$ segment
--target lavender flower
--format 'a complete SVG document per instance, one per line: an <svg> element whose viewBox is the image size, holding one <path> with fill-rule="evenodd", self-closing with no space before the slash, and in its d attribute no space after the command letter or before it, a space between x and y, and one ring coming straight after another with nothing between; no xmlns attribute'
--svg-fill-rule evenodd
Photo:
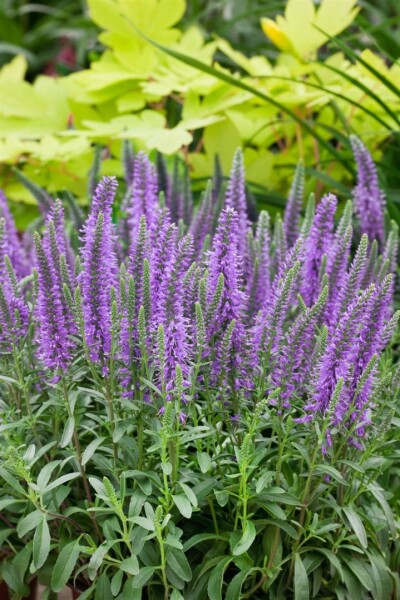
<svg viewBox="0 0 400 600"><path fill-rule="evenodd" d="M26 336L28 327L29 317L29 311L27 306L20 296L19 297L11 287L7 287L0 282L0 342L5 345L6 350L12 351L14 347L18 346L20 341Z"/></svg>
<svg viewBox="0 0 400 600"><path fill-rule="evenodd" d="M239 253L243 255L245 249L248 224L244 171L242 150L238 149L234 154L230 176L225 198L225 205L233 209L237 212L238 218L237 228L238 230L237 241Z"/></svg>
<svg viewBox="0 0 400 600"><path fill-rule="evenodd" d="M296 241L299 235L299 225L300 215L303 203L304 183L304 167L302 162L299 162L296 168L288 199L286 203L284 214L284 228L286 240L288 248L292 247Z"/></svg>
<svg viewBox="0 0 400 600"><path fill-rule="evenodd" d="M324 414L329 410L335 388L339 379L343 378L345 382L349 380L352 367L356 359L362 334L367 324L368 307L375 290L373 286L349 306L339 322L328 343L326 350L322 356L319 364L316 368L314 391L311 400L303 409L309 414L301 420L310 420L318 412ZM333 409L333 423L341 422L341 416L346 412L350 397L347 386L344 386L340 400Z"/></svg>
<svg viewBox="0 0 400 600"><path fill-rule="evenodd" d="M270 291L270 245L269 216L266 211L261 211L257 225L256 234L250 257L250 265L247 270L248 274L246 278L247 284L248 307L247 311L250 317L253 317L265 304ZM252 240L252 234L250 234Z"/></svg>
<svg viewBox="0 0 400 600"><path fill-rule="evenodd" d="M329 252L333 239L334 216L337 204L337 200L334 195L330 194L323 197L320 204L318 205L312 226L306 240L305 247L304 266L303 266L301 294L307 306L311 306L319 295L321 286L320 271L323 261L323 256Z"/></svg>
<svg viewBox="0 0 400 600"><path fill-rule="evenodd" d="M214 238L213 249L209 256L208 267L209 271L208 284L208 301L211 306L222 275L223 286L217 309L212 319L208 319L207 336L208 343L214 337L224 335L228 328L232 327L231 339L229 341L229 348L230 358L228 364L224 366L230 372L239 369L243 361L242 355L245 351L245 331L243 322L246 297L242 289L241 261L238 255L238 240L239 236L238 223L238 215L234 209L228 207L222 211L216 233ZM216 360L213 366L214 377L218 377L223 366L220 360ZM223 339L215 345L217 356L222 350L222 346L228 342Z"/></svg>
<svg viewBox="0 0 400 600"><path fill-rule="evenodd" d="M169 391L173 386L177 365L180 366L184 378L188 378L189 370L190 349L187 331L187 320L184 313L184 300L181 290L182 283L190 263L193 251L192 238L188 234L179 243L173 260L169 262L165 271L159 292L157 306L154 318L154 325L163 326L164 333L165 347L163 370L163 380L166 384L166 390Z"/></svg>
<svg viewBox="0 0 400 600"><path fill-rule="evenodd" d="M361 233L366 233L371 240L377 239L382 248L385 239L384 224L385 198L379 186L378 176L376 168L371 156L366 147L357 136L351 135L350 140L358 171L357 176L357 184L353 191L354 209L359 221Z"/></svg>
<svg viewBox="0 0 400 600"><path fill-rule="evenodd" d="M139 152L134 159L134 167L131 199L127 207L127 212L128 216L127 221L130 234L130 243L134 241L138 231L141 217L144 215L149 228L152 225L156 217L157 193L157 175L154 167L150 162L147 156L143 152Z"/></svg>
<svg viewBox="0 0 400 600"><path fill-rule="evenodd" d="M38 355L48 369L65 371L71 362L73 343L69 334L70 325L64 312L63 297L59 282L55 276L51 264L52 260L48 250L46 251L41 242L40 237L36 232L35 237L35 243L39 284L39 292L37 306L37 317L39 326L38 347Z"/></svg>
<svg viewBox="0 0 400 600"><path fill-rule="evenodd" d="M194 258L199 259L200 258L206 236L211 233L212 217L212 192L211 183L209 182L205 191L198 211L194 218L190 227L190 232L193 238L194 252Z"/></svg>
<svg viewBox="0 0 400 600"><path fill-rule="evenodd" d="M86 343L89 349L91 362L96 362L109 356L111 349L111 288L116 286L116 260L113 243L113 231L111 219L112 205L117 184L114 178L105 178L98 184L89 216L83 228L83 245L82 250L83 270L79 277L79 281L82 291L84 326Z"/></svg>
<svg viewBox="0 0 400 600"><path fill-rule="evenodd" d="M18 278L25 277L29 272L29 268L23 246L18 236L14 221L8 206L6 198L1 189L0 192L0 218L4 218L4 231L2 245L3 251L0 250L0 263L1 261L2 252L8 255Z"/></svg>
<svg viewBox="0 0 400 600"><path fill-rule="evenodd" d="M303 394L308 380L312 365L312 352L316 330L328 296L328 287L325 285L315 305L300 313L286 334L274 363L271 376L274 388L280 388L280 397L283 408L289 408L293 396Z"/></svg>

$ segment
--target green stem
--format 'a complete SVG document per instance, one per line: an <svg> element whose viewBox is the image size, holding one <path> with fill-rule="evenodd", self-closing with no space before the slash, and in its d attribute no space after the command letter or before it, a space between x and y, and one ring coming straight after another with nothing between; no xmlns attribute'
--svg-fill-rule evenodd
<svg viewBox="0 0 400 600"><path fill-rule="evenodd" d="M89 485L84 466L83 467L82 460L82 455L80 443L76 428L75 421L74 419L73 437L76 454L79 467L85 492L86 497L89 504L93 503ZM62 381L62 386L64 399L68 414L70 418L74 418L69 401L67 384L65 379L63 376ZM100 540L102 536L97 523L95 515L93 512L89 512L89 514L96 532Z"/></svg>

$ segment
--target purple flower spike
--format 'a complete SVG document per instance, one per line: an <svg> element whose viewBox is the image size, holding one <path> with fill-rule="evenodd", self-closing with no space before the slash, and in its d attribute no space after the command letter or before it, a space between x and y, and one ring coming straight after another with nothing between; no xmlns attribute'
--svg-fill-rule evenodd
<svg viewBox="0 0 400 600"><path fill-rule="evenodd" d="M22 278L29 274L30 269L29 268L23 246L18 236L13 217L12 216L4 193L0 189L0 218L4 218L5 222L5 229L3 242L4 246L3 250L9 257L12 265L18 278ZM2 259L0 255L0 262Z"/></svg>
<svg viewBox="0 0 400 600"><path fill-rule="evenodd" d="M154 331L160 325L164 327L165 345L164 379L167 391L173 388L177 364L181 367L184 378L188 378L189 370L189 363L191 352L188 336L188 323L184 313L184 298L182 291L183 279L189 267L193 251L192 238L189 234L180 241L176 250L166 267L162 280L157 302L157 309L155 313L153 327Z"/></svg>
<svg viewBox="0 0 400 600"><path fill-rule="evenodd" d="M359 221L361 233L366 233L370 240L377 239L382 248L385 239L384 224L385 198L384 194L379 185L377 170L370 154L365 146L357 136L351 135L350 140L358 171L357 176L357 184L353 191L354 210Z"/></svg>
<svg viewBox="0 0 400 600"><path fill-rule="evenodd" d="M250 258L251 263L247 280L248 312L252 318L265 304L269 295L271 286L270 279L270 243L269 216L266 211L261 211L259 218L254 242Z"/></svg>
<svg viewBox="0 0 400 600"><path fill-rule="evenodd" d="M359 299L351 304L343 315L331 337L325 352L321 359L320 363L316 368L315 388L311 401L305 406L305 410L312 415L318 412L324 413L329 409L333 393L340 377L347 382L358 353L361 337L367 323L366 318L370 301L375 291L373 286L361 295ZM341 406L343 407L344 398L349 398L347 386L344 386Z"/></svg>
<svg viewBox="0 0 400 600"><path fill-rule="evenodd" d="M190 232L193 238L194 252L194 258L199 259L202 251L205 239L207 234L211 233L212 223L213 218L212 211L212 192L211 181L208 184L198 211L194 218L190 228Z"/></svg>
<svg viewBox="0 0 400 600"><path fill-rule="evenodd" d="M317 298L320 292L321 283L320 278L320 269L322 264L323 256L329 252L333 239L334 217L337 205L337 199L333 194L329 194L323 197L316 210L316 214L305 244L305 251L301 292L303 299L307 306L311 306Z"/></svg>
<svg viewBox="0 0 400 600"><path fill-rule="evenodd" d="M64 312L62 291L52 268L52 260L49 251L44 249L38 234L35 233L35 243L39 284L39 291L37 307L37 316L39 327L38 345L39 349L39 357L48 369L66 370L70 362L73 344L69 334L69 323Z"/></svg>
<svg viewBox="0 0 400 600"><path fill-rule="evenodd" d="M247 298L242 289L241 261L238 255L238 239L239 235L238 222L238 214L233 208L227 207L221 213L213 244L213 249L209 256L208 305L212 305L221 275L223 278L223 287L218 307L207 326L207 338L209 342L214 335L217 339L215 348L217 359L212 369L216 378L224 369L229 373L233 369L240 370L243 360L243 355L245 351L245 330L243 322L246 302ZM226 345L226 352L229 356L228 363L224 364L221 360L224 349ZM228 340L223 337L232 326L231 336Z"/></svg>
<svg viewBox="0 0 400 600"><path fill-rule="evenodd" d="M157 175L154 167L145 153L139 151L134 160L134 168L131 199L127 207L128 221L128 226L130 234L130 242L134 242L138 232L141 217L145 216L148 226L151 227L156 217L157 197Z"/></svg>
<svg viewBox="0 0 400 600"><path fill-rule="evenodd" d="M235 153L233 159L229 182L226 192L225 201L226 206L236 210L238 217L238 222L237 226L238 230L238 245L239 253L243 256L246 245L246 239L248 227L248 220L245 187L245 178L243 162L243 155L241 149L237 149Z"/></svg>
<svg viewBox="0 0 400 600"><path fill-rule="evenodd" d="M222 211L213 243L213 249L210 254L209 261L208 295L210 304L215 293L220 275L224 275L224 286L220 302L220 306L213 323L209 323L208 336L210 337L220 330L224 331L233 319L241 323L243 315L244 305L246 296L242 290L241 262L237 250L237 241L239 236L238 225L238 214L233 208L227 208Z"/></svg>
<svg viewBox="0 0 400 600"><path fill-rule="evenodd" d="M284 214L284 228L287 246L289 249L293 246L299 235L299 223L301 211L303 205L304 183L304 167L302 162L299 162L297 166L288 199L286 203Z"/></svg>
<svg viewBox="0 0 400 600"><path fill-rule="evenodd" d="M112 205L117 185L115 178L104 178L97 187L90 214L83 228L83 245L82 249L83 269L79 277L79 282L81 286L85 336L90 353L90 358L94 363L109 355L111 348L111 286L116 287L116 260L113 241L113 228L111 220Z"/></svg>

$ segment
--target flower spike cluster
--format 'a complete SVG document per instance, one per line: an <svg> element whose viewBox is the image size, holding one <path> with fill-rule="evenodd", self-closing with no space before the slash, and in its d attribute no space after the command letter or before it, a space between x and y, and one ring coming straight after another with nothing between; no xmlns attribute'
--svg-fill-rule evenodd
<svg viewBox="0 0 400 600"><path fill-rule="evenodd" d="M90 376L106 377L115 397L129 398L129 402L150 402L163 412L174 397L185 403L195 396L200 402L202 386L214 397L216 407L239 419L238 398L248 401L253 395L281 411L290 411L300 423L320 419L327 421L325 452L333 441L332 431L343 433L358 448L373 417L372 387L379 374L378 361L396 326L398 315L393 316L394 272L397 264L398 232L394 224L385 242L383 226L383 199L378 187L375 167L362 143L353 137L351 141L359 167L358 183L353 196L362 236L354 253L353 204L348 202L339 221L336 217L337 198L329 193L315 206L311 197L301 223L304 169L298 166L283 220L276 218L272 228L268 214L263 210L254 226L248 217L242 152L235 152L231 174L224 196L219 169L195 209L187 175L182 182L177 161L172 178L167 174L164 163L159 157L157 171L144 153L134 154L127 148L125 171L128 189L123 202L121 220L112 222L121 210L114 206L118 181L105 176L96 187L76 255L66 233L62 203L57 199L47 214L43 237L36 233L34 283L26 285L27 257L4 198L0 194L0 349L6 353L15 346L22 347L31 329L38 367L57 377L68 373L72 364L90 363ZM189 418L184 410L178 409L183 423ZM157 178L163 192L157 197Z"/></svg>

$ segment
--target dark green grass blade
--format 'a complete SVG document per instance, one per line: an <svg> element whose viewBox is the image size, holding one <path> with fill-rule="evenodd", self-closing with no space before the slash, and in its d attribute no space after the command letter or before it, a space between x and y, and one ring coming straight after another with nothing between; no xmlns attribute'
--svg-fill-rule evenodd
<svg viewBox="0 0 400 600"><path fill-rule="evenodd" d="M294 83L301 83L307 86L326 92L326 93L341 99L347 102L356 107L370 116L382 125L389 131L393 131L392 127L372 111L365 107L361 104L342 94L326 88L324 86L312 83L306 80L299 80L295 78L275 75L267 75L265 76L261 76L260 79L274 79L293 82Z"/></svg>
<svg viewBox="0 0 400 600"><path fill-rule="evenodd" d="M395 85L386 77L383 75L376 69L350 48L349 46L339 39L331 36L327 33L318 27L314 25L314 27L329 39L329 41L335 45L343 51L349 58L353 58L357 62L358 62L362 65L369 71L397 96L400 97L400 89Z"/></svg>
<svg viewBox="0 0 400 600"><path fill-rule="evenodd" d="M385 102L383 102L379 96L369 88L361 82L347 73L331 65L322 62L317 64L336 73L356 86L364 92L368 96L371 98L378 104L400 125L400 121L399 118Z"/></svg>

